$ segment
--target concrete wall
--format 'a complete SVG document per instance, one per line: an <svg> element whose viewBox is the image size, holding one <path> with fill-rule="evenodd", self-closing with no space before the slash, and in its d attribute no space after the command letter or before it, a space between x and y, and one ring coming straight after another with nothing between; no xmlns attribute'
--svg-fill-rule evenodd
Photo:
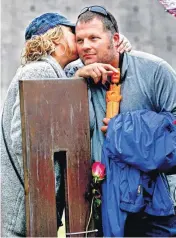
<svg viewBox="0 0 176 238"><path fill-rule="evenodd" d="M83 7L97 4L106 6L106 8L114 14L118 21L120 31L131 41L133 48L151 53L163 58L176 70L176 18L165 12L163 7L158 0L108 0L71 0L3 0L1 2L1 15L2 19L1 24L1 33L2 37L1 52L1 77L2 101L3 101L8 87L20 63L20 56L24 43L24 32L26 27L34 17L46 12L61 12L73 21L75 21L79 12Z"/></svg>

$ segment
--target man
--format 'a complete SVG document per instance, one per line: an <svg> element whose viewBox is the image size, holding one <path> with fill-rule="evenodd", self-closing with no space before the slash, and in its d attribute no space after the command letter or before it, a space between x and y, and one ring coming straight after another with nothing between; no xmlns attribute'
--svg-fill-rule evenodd
<svg viewBox="0 0 176 238"><path fill-rule="evenodd" d="M115 19L104 7L98 6L91 6L83 9L78 18L76 28L76 33L77 49L80 57L86 68L79 69L76 74L77 76L84 75L83 70L88 69L90 64L94 63L94 69L89 72L95 83L89 80L90 94L92 106L90 103L92 138L92 159L96 161L100 161L103 142L105 137L102 132L107 130L109 119L105 118L106 106L105 98L107 87L106 78L107 80L107 72L103 72L102 85L100 82L102 74L99 68L99 63L111 64L114 68L120 68L121 72L121 80L120 78L121 87L122 101L120 105L120 112L123 113L145 109L159 113L165 111L170 112L176 117L176 73L165 61L153 55L142 52L123 53L123 54L117 53L117 49L119 38L117 23ZM125 236L147 236L150 232L150 236L176 236L176 215L164 216L150 216L142 211L136 214L128 216L126 224ZM176 190L176 175L170 175L168 178L170 189L170 194L176 206L175 192ZM117 228L113 227L114 231Z"/></svg>

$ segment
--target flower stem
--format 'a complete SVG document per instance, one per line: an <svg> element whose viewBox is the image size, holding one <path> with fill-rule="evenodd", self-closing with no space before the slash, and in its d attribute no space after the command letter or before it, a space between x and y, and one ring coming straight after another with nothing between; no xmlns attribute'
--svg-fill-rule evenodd
<svg viewBox="0 0 176 238"><path fill-rule="evenodd" d="M87 232L89 227L90 221L92 216L93 206L94 197L93 196L91 203L90 213L88 221L86 228L86 238L87 238Z"/></svg>

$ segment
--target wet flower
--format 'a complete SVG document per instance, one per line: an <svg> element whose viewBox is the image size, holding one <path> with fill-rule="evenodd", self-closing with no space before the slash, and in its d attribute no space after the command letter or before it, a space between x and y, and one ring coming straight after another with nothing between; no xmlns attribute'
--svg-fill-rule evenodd
<svg viewBox="0 0 176 238"><path fill-rule="evenodd" d="M93 179L95 183L98 182L102 181L105 177L105 166L100 162L94 162L92 166L92 173Z"/></svg>

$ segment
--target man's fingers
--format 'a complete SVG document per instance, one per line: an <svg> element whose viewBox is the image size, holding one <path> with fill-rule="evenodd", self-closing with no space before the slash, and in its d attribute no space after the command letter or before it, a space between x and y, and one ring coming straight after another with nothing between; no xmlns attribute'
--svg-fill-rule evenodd
<svg viewBox="0 0 176 238"><path fill-rule="evenodd" d="M93 67L91 66L90 65L92 73L92 78L93 78L95 83L97 83L101 80L102 76L102 74L97 64L94 64Z"/></svg>
<svg viewBox="0 0 176 238"><path fill-rule="evenodd" d="M104 124L107 125L108 125L108 124L110 120L110 118L104 118L103 121Z"/></svg>
<svg viewBox="0 0 176 238"><path fill-rule="evenodd" d="M105 84L108 80L107 76L110 75L112 75L115 71L117 74L118 70L112 66L107 64L105 65L106 64L102 64L98 66L99 69L102 75L101 74L102 78L101 76L102 80L102 84Z"/></svg>
<svg viewBox="0 0 176 238"><path fill-rule="evenodd" d="M118 73L118 69L113 67L112 65L108 64L104 64L103 66L106 70L116 72L114 73Z"/></svg>
<svg viewBox="0 0 176 238"><path fill-rule="evenodd" d="M102 132L106 133L107 131L108 126L102 126L101 129Z"/></svg>
<svg viewBox="0 0 176 238"><path fill-rule="evenodd" d="M102 84L106 84L105 83L107 80L107 70L101 65L99 65L98 68L101 73Z"/></svg>
<svg viewBox="0 0 176 238"><path fill-rule="evenodd" d="M103 122L105 125L101 127L101 131L105 133L106 133L108 128L108 124L110 120L110 118L105 118L104 117Z"/></svg>
<svg viewBox="0 0 176 238"><path fill-rule="evenodd" d="M96 74L99 79L101 78L101 72L98 67L94 67L96 68L93 68L93 70Z"/></svg>
<svg viewBox="0 0 176 238"><path fill-rule="evenodd" d="M99 83L98 82L100 79L101 75L100 74L100 78L94 70L92 70L89 72L89 76L93 79L95 83Z"/></svg>

